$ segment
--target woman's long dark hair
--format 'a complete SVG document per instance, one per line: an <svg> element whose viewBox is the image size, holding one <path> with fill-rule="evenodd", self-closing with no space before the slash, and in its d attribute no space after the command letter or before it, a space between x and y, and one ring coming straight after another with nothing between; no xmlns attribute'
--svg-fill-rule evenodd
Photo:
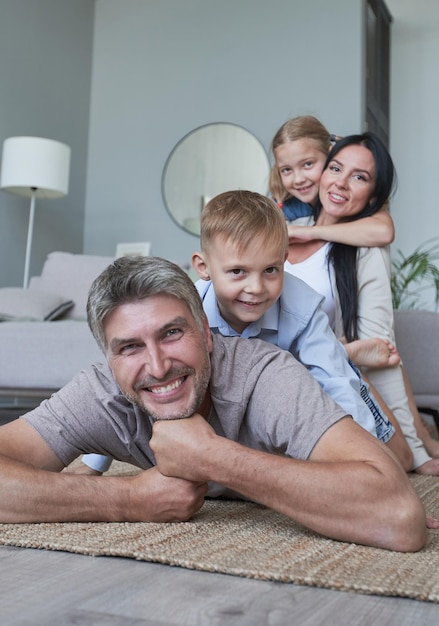
<svg viewBox="0 0 439 626"><path fill-rule="evenodd" d="M384 205L391 195L396 177L393 161L383 142L374 133L367 132L362 134L346 136L339 140L331 150L324 165L323 171L327 169L330 163L343 148L353 145L360 145L370 150L373 156L375 164L375 187L372 197L363 210L356 215L351 217L348 221L354 221L374 214ZM358 339L358 292L357 269L357 247L339 243L331 243L328 258L328 263L333 265L342 314L343 330L347 341ZM314 210L314 219L317 220L322 206L319 200Z"/></svg>

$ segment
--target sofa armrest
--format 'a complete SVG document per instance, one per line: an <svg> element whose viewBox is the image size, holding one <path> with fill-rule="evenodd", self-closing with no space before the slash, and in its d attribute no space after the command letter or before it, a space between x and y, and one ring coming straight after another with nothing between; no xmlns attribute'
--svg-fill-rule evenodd
<svg viewBox="0 0 439 626"><path fill-rule="evenodd" d="M438 367L439 341L439 313L430 311L418 310L394 310L396 344L404 365L413 393L418 408L426 408L435 409L439 408L439 378Z"/></svg>

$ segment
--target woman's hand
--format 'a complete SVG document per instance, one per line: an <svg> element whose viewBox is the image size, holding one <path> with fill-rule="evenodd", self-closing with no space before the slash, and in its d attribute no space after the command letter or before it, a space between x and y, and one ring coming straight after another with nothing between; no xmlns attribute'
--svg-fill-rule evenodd
<svg viewBox="0 0 439 626"><path fill-rule="evenodd" d="M289 245L300 243L306 241L310 241L316 238L315 235L316 232L314 226L309 226L301 225L303 226L298 225L288 224Z"/></svg>

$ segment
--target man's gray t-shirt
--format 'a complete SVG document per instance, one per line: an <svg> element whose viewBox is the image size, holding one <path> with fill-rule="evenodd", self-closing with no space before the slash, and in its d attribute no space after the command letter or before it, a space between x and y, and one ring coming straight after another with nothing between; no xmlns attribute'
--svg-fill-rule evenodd
<svg viewBox="0 0 439 626"><path fill-rule="evenodd" d="M321 388L315 380L291 354L263 341L213 335L212 372L210 387L212 403L208 421L217 433L251 448L304 460L308 458L316 443L329 427L346 414ZM96 364L81 372L67 385L23 418L32 425L66 466L80 454L93 452L131 463L143 469L149 468L155 464L153 453L149 446L153 422L152 418L130 403L122 394L112 375L109 365Z"/></svg>

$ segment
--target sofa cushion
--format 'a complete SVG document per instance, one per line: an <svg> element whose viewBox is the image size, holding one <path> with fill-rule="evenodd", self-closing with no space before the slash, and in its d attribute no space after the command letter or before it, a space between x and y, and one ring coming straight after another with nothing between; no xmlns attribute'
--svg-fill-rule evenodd
<svg viewBox="0 0 439 626"><path fill-rule="evenodd" d="M66 384L82 369L97 361L104 362L105 358L89 330L87 323L73 320L62 320L55 322L16 322L0 323L0 386L0 390L17 389L23 391L41 389L55 390Z"/></svg>
<svg viewBox="0 0 439 626"><path fill-rule="evenodd" d="M26 289L16 287L0 288L0 321L10 321L14 320L25 321L50 321L59 318L74 306L74 302L61 295L53 293Z"/></svg>
<svg viewBox="0 0 439 626"><path fill-rule="evenodd" d="M41 276L31 278L29 290L48 291L62 295L66 299L73 300L74 306L64 315L62 319L86 319L86 306L89 289L94 279L113 261L115 257L109 257L68 253L64 252L53 252L48 254L42 270Z"/></svg>

